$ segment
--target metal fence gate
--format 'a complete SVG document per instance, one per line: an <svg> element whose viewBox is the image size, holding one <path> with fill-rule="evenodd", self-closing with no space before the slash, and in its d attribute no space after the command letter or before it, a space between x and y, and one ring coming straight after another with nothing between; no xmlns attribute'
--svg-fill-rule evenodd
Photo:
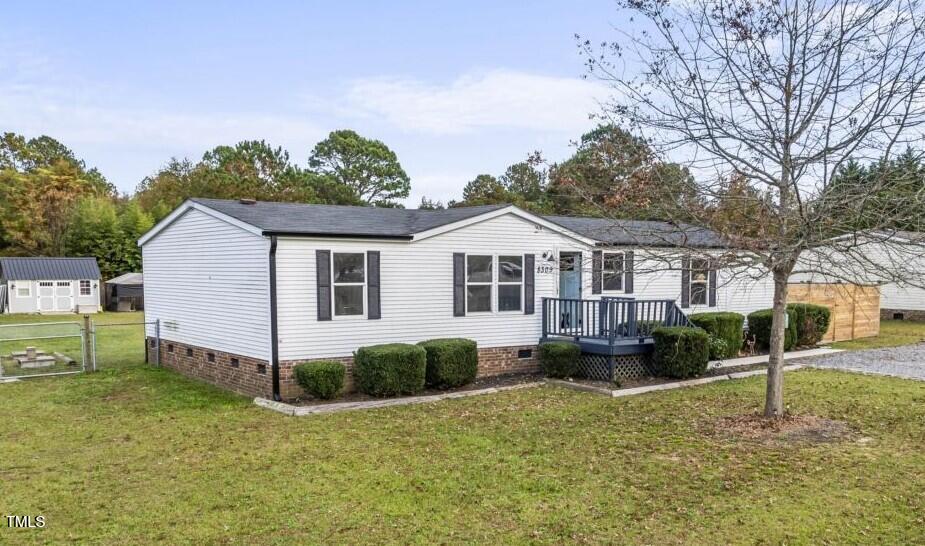
<svg viewBox="0 0 925 546"><path fill-rule="evenodd" d="M79 373L93 368L92 350L89 343L88 331L78 322L38 322L19 324L0 324L0 380L4 380Z"/></svg>
<svg viewBox="0 0 925 546"><path fill-rule="evenodd" d="M27 378L74 374L102 370L116 369L148 363L160 364L160 321L95 322L86 315L81 322L42 322L11 324L0 324L0 382ZM149 336L153 342L147 343Z"/></svg>

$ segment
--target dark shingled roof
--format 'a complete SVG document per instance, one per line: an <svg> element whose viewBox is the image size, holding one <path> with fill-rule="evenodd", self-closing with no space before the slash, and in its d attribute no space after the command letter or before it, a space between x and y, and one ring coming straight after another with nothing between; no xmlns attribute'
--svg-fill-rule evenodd
<svg viewBox="0 0 925 546"><path fill-rule="evenodd" d="M669 247L723 248L729 246L718 234L708 229L682 224L673 224L661 221L618 220L614 219L558 216L544 216L545 219L586 237L611 245L621 245Z"/></svg>
<svg viewBox="0 0 925 546"><path fill-rule="evenodd" d="M21 258L6 257L0 259L0 278L7 280L87 280L100 279L101 275L95 258L89 257L70 258L50 257Z"/></svg>
<svg viewBox="0 0 925 546"><path fill-rule="evenodd" d="M414 234L506 207L508 205L496 205L465 207L434 211L411 209L379 208L368 207L268 202L261 201L251 204L246 204L233 200L194 198L193 201L256 227L269 234L284 234L397 238L409 238Z"/></svg>

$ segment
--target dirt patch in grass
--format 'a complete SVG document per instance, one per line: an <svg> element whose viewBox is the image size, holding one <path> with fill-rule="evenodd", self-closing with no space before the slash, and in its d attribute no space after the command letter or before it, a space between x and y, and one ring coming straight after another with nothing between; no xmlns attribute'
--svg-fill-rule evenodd
<svg viewBox="0 0 925 546"><path fill-rule="evenodd" d="M714 435L744 439L765 444L785 445L802 444L829 444L854 439L855 433L846 423L813 415L789 415L776 419L768 419L758 413L725 417L714 421L710 426Z"/></svg>

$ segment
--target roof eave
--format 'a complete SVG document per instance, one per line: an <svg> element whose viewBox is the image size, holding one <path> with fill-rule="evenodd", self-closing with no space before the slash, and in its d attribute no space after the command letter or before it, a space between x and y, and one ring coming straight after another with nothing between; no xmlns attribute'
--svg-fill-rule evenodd
<svg viewBox="0 0 925 546"><path fill-rule="evenodd" d="M265 230L261 233L265 236L295 237L306 238L324 238L347 239L369 239L384 240L411 241L414 237L410 235L394 235L372 234L344 233L295 232L290 231Z"/></svg>

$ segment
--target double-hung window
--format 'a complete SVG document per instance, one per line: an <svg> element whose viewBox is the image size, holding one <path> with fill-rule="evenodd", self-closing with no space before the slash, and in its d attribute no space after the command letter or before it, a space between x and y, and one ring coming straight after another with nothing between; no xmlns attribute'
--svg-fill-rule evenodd
<svg viewBox="0 0 925 546"><path fill-rule="evenodd" d="M709 262L704 259L691 259L690 266L690 301L691 305L706 305L708 300L709 284Z"/></svg>
<svg viewBox="0 0 925 546"><path fill-rule="evenodd" d="M332 262L333 298L334 316L355 316L364 314L364 307L366 283L366 253L342 253L334 252Z"/></svg>
<svg viewBox="0 0 925 546"><path fill-rule="evenodd" d="M621 252L603 252L602 282L602 287L603 291L622 291L624 287L623 285L624 277L624 254Z"/></svg>
<svg viewBox="0 0 925 546"><path fill-rule="evenodd" d="M89 296L92 294L91 287L91 280L79 280L79 294L82 296Z"/></svg>
<svg viewBox="0 0 925 546"><path fill-rule="evenodd" d="M487 255L466 255L466 312L490 312L492 308L493 262L493 256Z"/></svg>
<svg viewBox="0 0 925 546"><path fill-rule="evenodd" d="M29 282L25 282L23 285L22 282L17 287L16 293L18 297L22 298L31 296L31 286Z"/></svg>
<svg viewBox="0 0 925 546"><path fill-rule="evenodd" d="M523 265L523 255L502 256L498 256L498 311L520 311L522 307Z"/></svg>

